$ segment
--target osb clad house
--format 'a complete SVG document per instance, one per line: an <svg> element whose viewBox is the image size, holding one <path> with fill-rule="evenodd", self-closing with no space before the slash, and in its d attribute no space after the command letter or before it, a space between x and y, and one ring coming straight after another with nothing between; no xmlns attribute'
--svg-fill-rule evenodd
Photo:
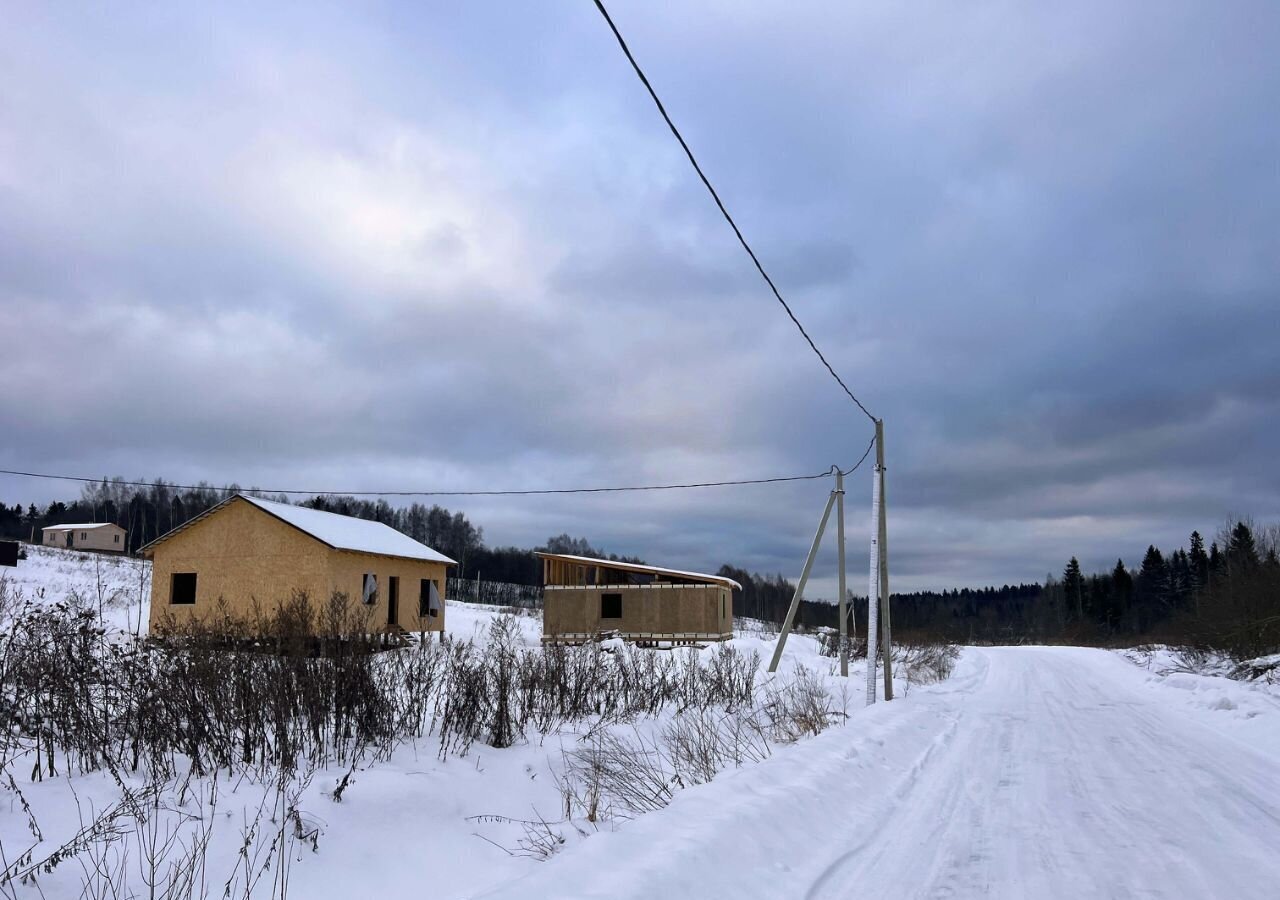
<svg viewBox="0 0 1280 900"><path fill-rule="evenodd" d="M727 577L562 554L539 553L543 566L544 604L543 641L558 643L577 643L595 639L602 634L617 632L623 639L644 644L689 644L697 642L727 640L733 636L732 591L742 586Z"/></svg>
<svg viewBox="0 0 1280 900"><path fill-rule="evenodd" d="M127 533L123 528L111 523L89 523L87 524L66 524L43 527L42 532L42 541L44 546L82 550L124 553L126 548L125 537Z"/></svg>
<svg viewBox="0 0 1280 900"><path fill-rule="evenodd" d="M372 631L443 631L446 570L454 561L385 524L237 494L140 549L141 554L153 560L150 626L152 633L198 623L217 624L213 619L253 621L261 610L269 614L303 590L318 607L338 593L346 595Z"/></svg>

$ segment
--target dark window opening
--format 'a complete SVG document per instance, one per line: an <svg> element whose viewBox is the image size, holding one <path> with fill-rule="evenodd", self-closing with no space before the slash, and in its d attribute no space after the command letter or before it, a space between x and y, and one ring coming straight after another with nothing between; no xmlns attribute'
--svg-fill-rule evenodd
<svg viewBox="0 0 1280 900"><path fill-rule="evenodd" d="M399 576L390 576L388 580L388 625L394 625L398 624Z"/></svg>
<svg viewBox="0 0 1280 900"><path fill-rule="evenodd" d="M376 574L370 573L363 574L362 595L361 593L363 603L367 605L374 605L377 601L377 578Z"/></svg>
<svg viewBox="0 0 1280 900"><path fill-rule="evenodd" d="M196 597L197 573L172 573L171 578L171 592L170 601L171 605L190 605L195 603Z"/></svg>
<svg viewBox="0 0 1280 900"><path fill-rule="evenodd" d="M601 619L620 619L622 616L622 594L618 593L605 593L601 595Z"/></svg>
<svg viewBox="0 0 1280 900"><path fill-rule="evenodd" d="M439 617L441 605L438 584L439 583L431 579L422 579L420 583L419 606L418 614L420 618Z"/></svg>
<svg viewBox="0 0 1280 900"><path fill-rule="evenodd" d="M118 544L119 542L120 544L120 535L116 534L114 535L113 536L113 542Z"/></svg>

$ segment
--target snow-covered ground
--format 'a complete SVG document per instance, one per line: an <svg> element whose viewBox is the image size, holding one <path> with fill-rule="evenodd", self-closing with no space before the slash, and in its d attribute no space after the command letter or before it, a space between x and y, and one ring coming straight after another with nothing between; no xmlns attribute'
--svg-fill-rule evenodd
<svg viewBox="0 0 1280 900"><path fill-rule="evenodd" d="M1182 679L1151 675L1108 650L1045 648L968 648L949 682L913 691L907 700L863 710L850 723L759 764L682 793L670 806L533 870L529 875L485 897L803 897L807 898L1028 897L1274 898L1280 893L1280 697L1272 690L1216 678L1213 691L1230 703L1190 703Z"/></svg>
<svg viewBox="0 0 1280 900"><path fill-rule="evenodd" d="M501 751L477 743L466 755L439 759L439 743L433 738L399 748L388 761L318 771L299 803L305 827L318 829L315 851L302 842L292 845L288 895L296 897L414 896L469 897L494 889L546 864L520 846L528 837L526 823L546 820L559 845L558 855L569 855L596 838L636 824L622 813L591 823L578 815L566 820L564 791L556 782L565 767L565 753L579 748L587 722L543 736L531 731L529 738ZM66 601L103 610L110 629L131 634L146 627L149 563L48 548L28 547L29 558L4 574L10 592L46 605ZM0 866L32 848L34 860L51 851L121 796L116 782L105 772L27 782L19 771L20 796L10 791L0 809ZM241 831L265 796L270 803L271 787L242 782L222 783L206 867L216 896L236 867ZM838 710L846 704L832 673L834 662L819 655L817 640L799 634L789 642L786 662L776 677L780 685L811 669L820 681L836 687L832 701ZM450 636L485 644L499 608L449 601L445 615ZM84 871L79 865L64 863L40 879L44 896L78 896ZM660 715L613 727L632 740L652 743L676 713L667 709ZM759 655L761 669L772 648L772 639L761 632L728 642L739 652ZM540 645L540 617L520 614L512 619L524 646ZM21 803L28 802L38 821L40 840L35 840ZM335 788L349 775L339 803L333 799ZM29 886L17 888L19 895L41 896ZM271 896L269 875L258 894ZM201 814L187 797L183 811ZM866 670L854 665L854 678ZM708 659L716 646L701 652Z"/></svg>
<svg viewBox="0 0 1280 900"><path fill-rule="evenodd" d="M304 819L320 830L317 850L295 845L290 870L290 897L388 896L561 898L850 897L1188 897L1273 898L1280 893L1280 685L1184 672L1161 656L1066 647L966 648L949 681L898 688L901 699L861 709L862 666L853 666L847 723L797 743L774 746L766 759L721 771L712 781L678 790L667 807L628 819L564 821L564 797L555 782L566 751L580 745L580 730L568 729L501 750L476 745L467 756L439 760L435 740L401 748L389 761L358 768L340 803L331 798L342 771L321 771L303 797ZM115 787L105 775L20 785L34 809L46 811L50 830L75 830L76 805L106 802ZM810 637L789 641L782 682L808 666L836 693L841 683ZM518 855L525 821L547 820L564 843L548 862ZM485 639L495 609L450 602L446 619L452 635ZM8 851L32 843L16 803L0 814L0 842ZM62 868L43 882L46 897L76 895L80 871ZM732 643L767 660L773 637L753 631ZM538 642L538 618L519 618L520 638L531 647ZM634 723L638 738L652 737L669 718ZM40 564L47 571L73 575L93 587L82 567ZM242 785L233 802L254 803L262 790ZM225 872L235 858L210 854L209 871ZM219 826L234 837L240 811Z"/></svg>
<svg viewBox="0 0 1280 900"><path fill-rule="evenodd" d="M85 552L33 545L24 545L28 558L20 561L16 568L0 568L0 579L6 582L11 593L42 604L69 602L99 610L108 628L129 633L145 632L149 613L151 569L150 561L117 555Z"/></svg>

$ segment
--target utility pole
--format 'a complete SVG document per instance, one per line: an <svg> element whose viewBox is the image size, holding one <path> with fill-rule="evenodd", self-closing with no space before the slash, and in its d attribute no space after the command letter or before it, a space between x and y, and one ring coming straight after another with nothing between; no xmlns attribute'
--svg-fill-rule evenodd
<svg viewBox="0 0 1280 900"><path fill-rule="evenodd" d="M845 531L843 474L837 466L835 477L835 489L837 512L837 541L839 601L838 605L839 627L839 650L840 672L842 677L848 677L848 624L846 610L847 601L846 596Z"/></svg>
<svg viewBox="0 0 1280 900"><path fill-rule="evenodd" d="M775 672L779 662L796 614L799 608L804 589L807 583L833 504L838 496L834 489L828 498L817 530L807 557L778 639L768 670L771 673Z"/></svg>
<svg viewBox="0 0 1280 900"><path fill-rule="evenodd" d="M848 677L848 649L849 623L846 572L844 501L844 473L834 465L835 485L828 498L796 588L778 637L768 670L771 674L776 671L800 605L833 505L837 509L838 607L839 628L838 632L840 672L842 677ZM875 703L876 697L876 643L881 627L878 623L883 621L883 642L886 649L886 699L892 699L891 674L887 651L890 645L887 600L883 617L879 616L879 596L888 596L887 559L883 552L886 530L883 505L881 501L883 486L883 438L882 423L876 422L877 465L873 478L873 513L870 566L867 635L868 655L867 704Z"/></svg>
<svg viewBox="0 0 1280 900"><path fill-rule="evenodd" d="M879 558L879 589L880 601L883 607L881 619L884 666L884 695L886 700L892 700L893 696L891 651L892 647L891 632L890 599L887 547L887 520L885 490L884 439L883 420L876 420L876 466L875 475L877 483L878 505L877 527Z"/></svg>
<svg viewBox="0 0 1280 900"><path fill-rule="evenodd" d="M866 704L870 705L876 703L877 693L877 643L878 637L880 578L879 526L880 518L880 481L877 472L873 472L871 537L869 559L867 646Z"/></svg>

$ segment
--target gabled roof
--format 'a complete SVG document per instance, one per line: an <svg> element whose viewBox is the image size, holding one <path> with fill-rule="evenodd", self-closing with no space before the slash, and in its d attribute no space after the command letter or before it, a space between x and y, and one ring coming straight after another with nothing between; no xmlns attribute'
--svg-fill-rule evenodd
<svg viewBox="0 0 1280 900"><path fill-rule="evenodd" d="M103 528L120 528L113 523L85 523L83 524L62 524L46 526L41 529L42 531L61 530L89 530Z"/></svg>
<svg viewBox="0 0 1280 900"><path fill-rule="evenodd" d="M537 552L538 558L553 559L587 565L597 565L617 570L680 578L727 586L742 591L742 586L735 580L722 576L637 564L565 554Z"/></svg>
<svg viewBox="0 0 1280 900"><path fill-rule="evenodd" d="M334 549L455 565L455 561L383 523L288 504L265 500L243 494L236 494L141 548L139 553L148 553L158 544L235 500L244 500L264 512L292 526Z"/></svg>

